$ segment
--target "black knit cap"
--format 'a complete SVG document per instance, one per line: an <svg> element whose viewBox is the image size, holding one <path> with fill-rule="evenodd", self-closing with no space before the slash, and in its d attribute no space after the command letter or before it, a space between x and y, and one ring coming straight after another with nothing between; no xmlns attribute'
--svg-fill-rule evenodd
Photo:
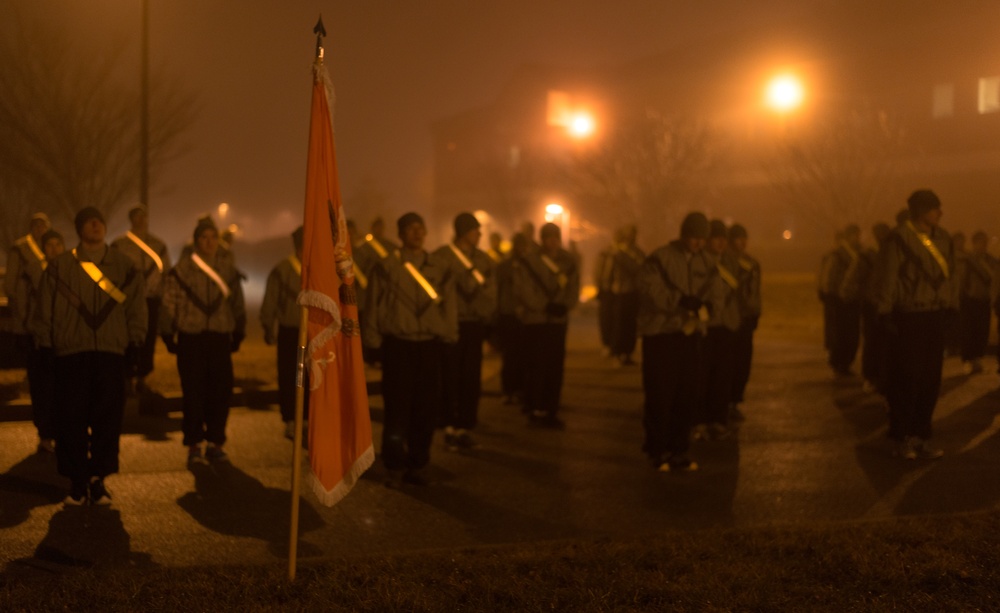
<svg viewBox="0 0 1000 613"><path fill-rule="evenodd" d="M707 217L703 214L699 212L690 212L684 219L681 226L681 238L699 238L704 239L708 238L709 232L709 223Z"/></svg>
<svg viewBox="0 0 1000 613"><path fill-rule="evenodd" d="M50 229L43 234L40 242L43 247L49 240L54 239L58 239L59 241L63 241L63 236L57 231L53 229Z"/></svg>
<svg viewBox="0 0 1000 613"><path fill-rule="evenodd" d="M709 229L709 238L726 238L728 233L724 222L717 219L710 220Z"/></svg>
<svg viewBox="0 0 1000 613"><path fill-rule="evenodd" d="M102 214L96 207L85 207L78 212L74 221L76 231L78 235L81 233L82 229L86 223L95 218L100 220L102 224L106 223Z"/></svg>
<svg viewBox="0 0 1000 613"><path fill-rule="evenodd" d="M454 224L455 237L460 237L473 230L480 228L480 223L476 217L472 214L467 212L462 212L455 217Z"/></svg>
<svg viewBox="0 0 1000 613"><path fill-rule="evenodd" d="M933 191L926 189L922 189L916 191L911 194L907 201L909 211L911 219L915 219L920 216L929 211L941 208L941 203L938 197Z"/></svg>
<svg viewBox="0 0 1000 613"><path fill-rule="evenodd" d="M210 216L205 216L200 218L199 218L195 229L193 235L194 240L197 241L201 234L205 231L210 229L218 232L218 229L215 223Z"/></svg>
<svg viewBox="0 0 1000 613"><path fill-rule="evenodd" d="M746 228L742 225L737 223L732 225L729 230L729 238L730 240L742 238L748 238L748 234Z"/></svg>
<svg viewBox="0 0 1000 613"><path fill-rule="evenodd" d="M420 223L421 225L425 225L422 217L418 214L414 212L408 212L401 216L397 221L397 229L400 234L409 226L414 223Z"/></svg>

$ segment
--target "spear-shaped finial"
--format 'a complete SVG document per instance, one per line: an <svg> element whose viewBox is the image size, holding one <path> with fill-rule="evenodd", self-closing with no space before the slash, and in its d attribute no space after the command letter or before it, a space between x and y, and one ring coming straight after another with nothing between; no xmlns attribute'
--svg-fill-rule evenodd
<svg viewBox="0 0 1000 613"><path fill-rule="evenodd" d="M321 14L313 31L317 35L316 50L316 57L322 60L324 53L322 44L322 40L327 34L322 21L322 17Z"/></svg>

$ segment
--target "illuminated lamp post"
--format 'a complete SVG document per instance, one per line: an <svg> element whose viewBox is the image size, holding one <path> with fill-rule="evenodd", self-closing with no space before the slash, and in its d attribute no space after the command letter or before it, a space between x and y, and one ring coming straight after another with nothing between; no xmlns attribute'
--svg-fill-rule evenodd
<svg viewBox="0 0 1000 613"><path fill-rule="evenodd" d="M790 74L785 74L774 77L768 84L765 93L765 102L769 108L783 114L796 110L803 104L805 93L804 87L800 79Z"/></svg>

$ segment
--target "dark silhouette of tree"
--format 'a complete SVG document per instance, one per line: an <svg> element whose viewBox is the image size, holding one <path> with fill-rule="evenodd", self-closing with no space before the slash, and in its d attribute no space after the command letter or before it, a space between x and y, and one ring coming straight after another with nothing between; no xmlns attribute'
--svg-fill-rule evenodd
<svg viewBox="0 0 1000 613"><path fill-rule="evenodd" d="M902 164L906 134L901 122L886 111L875 109L868 104L856 107L832 109L811 120L808 125L791 127L777 139L774 154L764 165L771 183L785 203L799 213L803 213L819 227L839 227L848 221L868 228L891 212L887 203L900 191L899 174Z"/></svg>
<svg viewBox="0 0 1000 613"><path fill-rule="evenodd" d="M608 227L615 227L626 222L639 223L650 230L650 234L667 233L668 228L707 194L711 176L720 158L721 151L710 127L704 122L682 117L672 117L657 111L648 109L643 112L627 115L619 122L609 127L605 136L596 143L579 147L568 156L563 167L566 185L574 202L581 204L587 218Z"/></svg>
<svg viewBox="0 0 1000 613"><path fill-rule="evenodd" d="M8 235L2 237L8 245L12 237L24 233L29 212L46 211L54 221L59 218L72 220L77 210L85 206L95 206L108 216L125 203L137 201L140 157L139 130L140 119L138 61L126 53L126 41L114 39L84 47L49 24L42 25L17 16L18 24L0 29L0 57L9 58L0 64L0 180L0 223ZM196 112L196 99L177 82L155 72L151 79L150 125L150 175L155 179L157 169L186 150L179 137L192 125Z"/></svg>

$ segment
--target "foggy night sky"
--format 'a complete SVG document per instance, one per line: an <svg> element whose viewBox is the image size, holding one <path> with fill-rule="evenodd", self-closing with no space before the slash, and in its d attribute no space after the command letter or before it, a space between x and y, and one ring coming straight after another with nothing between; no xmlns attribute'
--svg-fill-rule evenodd
<svg viewBox="0 0 1000 613"><path fill-rule="evenodd" d="M698 2L691 0L505 0L501 2L446 0L363 0L274 2L262 0L150 0L151 64L183 80L202 105L196 124L182 137L191 151L154 176L150 201L152 229L172 247L187 239L198 215L215 211L218 203L229 202L231 220L242 226L247 241L288 234L301 220L315 22L321 13L327 30L327 61L337 92L335 125L342 193L345 199L367 178L388 195L387 211L347 211L364 228L376 212L391 220L406 210L428 210L432 196L432 122L491 102L523 63L585 66L615 64L669 51L689 40L737 28L784 33L798 22L858 2L829 0L721 0ZM130 43L138 89L140 1L136 0L0 0L0 20L14 5L21 13L71 25L83 37L98 40L124 35ZM123 209L108 221L112 236L126 227Z"/></svg>

